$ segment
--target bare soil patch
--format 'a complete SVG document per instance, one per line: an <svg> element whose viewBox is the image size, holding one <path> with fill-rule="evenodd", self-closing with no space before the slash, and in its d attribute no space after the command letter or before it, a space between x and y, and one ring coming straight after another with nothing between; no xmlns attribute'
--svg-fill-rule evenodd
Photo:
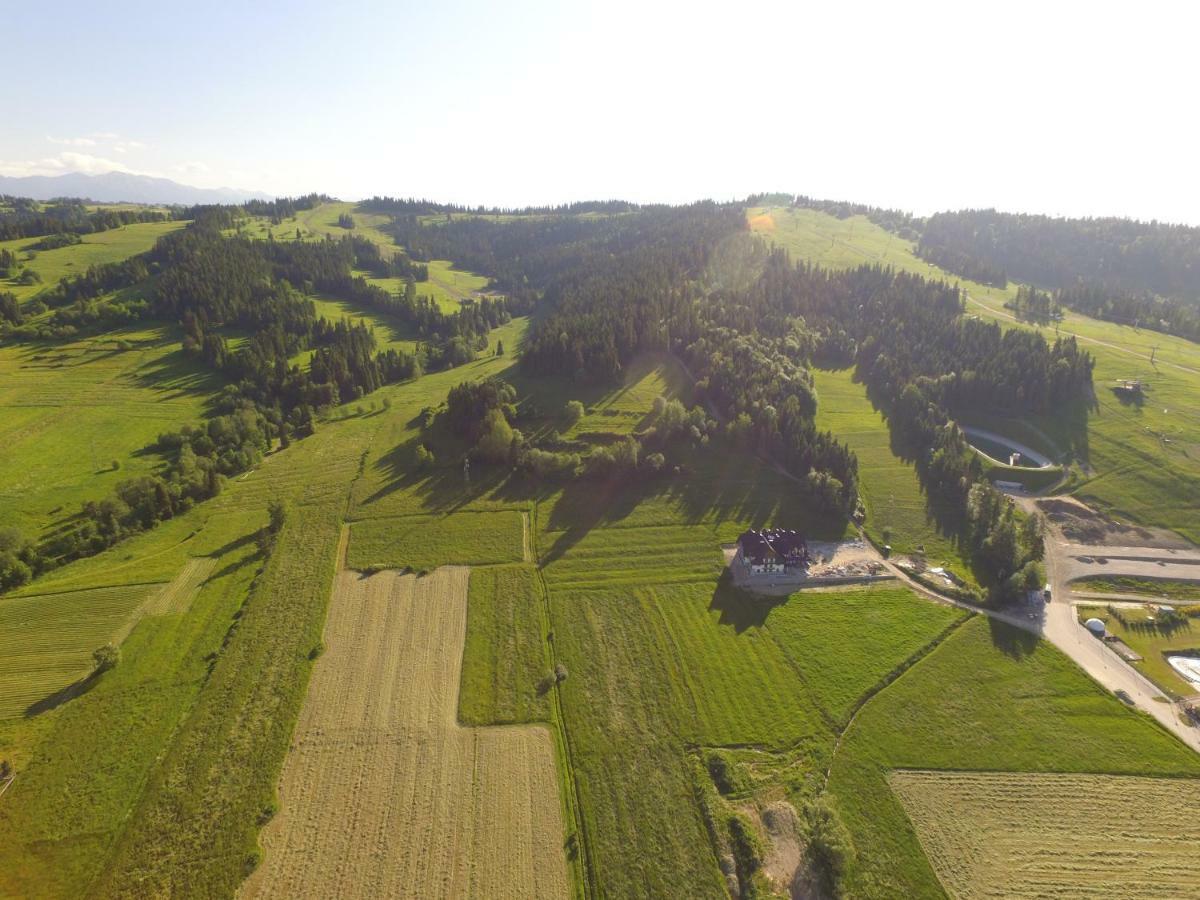
<svg viewBox="0 0 1200 900"><path fill-rule="evenodd" d="M263 833L264 861L242 888L243 897L325 898L330 897L565 897L569 891L553 744L545 727L463 728L456 721L467 606L468 568L444 566L425 578L388 571L369 576L347 571L338 572L325 633L326 649L315 668L281 780L279 813Z"/></svg>
<svg viewBox="0 0 1200 900"><path fill-rule="evenodd" d="M764 862L764 871L776 887L789 892L804 861L805 849L800 837L800 826L798 816L793 806L786 801L780 800L765 807L760 814L760 819L769 839L769 851Z"/></svg>
<svg viewBox="0 0 1200 900"><path fill-rule="evenodd" d="M1164 529L1142 527L1120 523L1073 498L1067 497L1055 497L1035 500L1036 505L1067 542L1105 546L1144 546L1168 549L1190 549L1190 545L1177 535Z"/></svg>

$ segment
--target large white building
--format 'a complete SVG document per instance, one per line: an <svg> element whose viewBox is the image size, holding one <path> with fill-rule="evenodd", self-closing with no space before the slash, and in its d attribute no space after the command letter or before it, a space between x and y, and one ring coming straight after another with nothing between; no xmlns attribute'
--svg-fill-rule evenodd
<svg viewBox="0 0 1200 900"><path fill-rule="evenodd" d="M750 575L780 574L801 569L808 564L808 553L805 539L796 531L779 529L769 529L761 531L748 530L738 537L738 550L735 559Z"/></svg>

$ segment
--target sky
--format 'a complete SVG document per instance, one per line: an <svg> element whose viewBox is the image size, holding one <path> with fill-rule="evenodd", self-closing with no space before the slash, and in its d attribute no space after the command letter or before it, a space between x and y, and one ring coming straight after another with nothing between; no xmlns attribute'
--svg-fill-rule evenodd
<svg viewBox="0 0 1200 900"><path fill-rule="evenodd" d="M1185 3L961 2L671 2L611 0L602 3L447 0L432 2L160 2L60 2L4 9L12 0L0 0L6 78L0 92L0 176L119 170L156 175L203 187L229 186L287 196L316 190L346 199L382 194L473 204L520 206L603 198L656 202L741 198L753 192L778 191L899 208L922 214L950 208L985 207L1060 215L1119 215L1200 224L1195 46L1200 7Z"/></svg>

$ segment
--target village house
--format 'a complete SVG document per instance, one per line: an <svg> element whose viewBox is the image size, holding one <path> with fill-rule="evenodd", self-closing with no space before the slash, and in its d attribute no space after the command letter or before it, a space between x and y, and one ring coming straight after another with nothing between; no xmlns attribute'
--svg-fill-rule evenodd
<svg viewBox="0 0 1200 900"><path fill-rule="evenodd" d="M738 537L738 548L735 560L751 575L768 575L799 571L808 565L809 557L805 539L797 531L778 529L747 530Z"/></svg>

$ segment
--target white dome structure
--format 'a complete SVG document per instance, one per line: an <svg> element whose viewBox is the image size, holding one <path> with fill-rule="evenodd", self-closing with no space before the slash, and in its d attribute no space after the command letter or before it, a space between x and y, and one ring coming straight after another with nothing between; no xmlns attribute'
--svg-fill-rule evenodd
<svg viewBox="0 0 1200 900"><path fill-rule="evenodd" d="M1090 618L1084 623L1086 628L1093 634L1098 637L1103 637L1106 632L1106 627L1104 622L1097 618Z"/></svg>

